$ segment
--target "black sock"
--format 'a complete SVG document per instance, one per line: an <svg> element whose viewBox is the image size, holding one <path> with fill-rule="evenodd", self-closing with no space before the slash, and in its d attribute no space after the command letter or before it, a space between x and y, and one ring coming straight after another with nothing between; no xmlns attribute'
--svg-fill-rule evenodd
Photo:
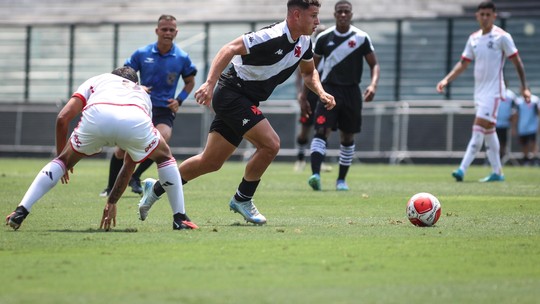
<svg viewBox="0 0 540 304"><path fill-rule="evenodd" d="M165 189L164 189L159 181L155 183L153 189L154 193L159 197L160 196L164 193L165 193Z"/></svg>
<svg viewBox="0 0 540 304"><path fill-rule="evenodd" d="M145 171L154 163L153 160L152 160L148 158L149 159L147 159L138 165L137 169L135 171L132 176L132 178L136 180L140 180L140 178Z"/></svg>
<svg viewBox="0 0 540 304"><path fill-rule="evenodd" d="M318 152L313 152L311 155L311 163L312 173L315 174L320 174L321 168L321 166L326 156Z"/></svg>
<svg viewBox="0 0 540 304"><path fill-rule="evenodd" d="M113 154L112 158L111 156L109 171L108 183L107 187L109 190L113 188L115 182L118 175L123 164L123 159L119 159Z"/></svg>
<svg viewBox="0 0 540 304"><path fill-rule="evenodd" d="M348 166L340 165L339 168L338 180L345 180L347 174L350 167L351 166Z"/></svg>
<svg viewBox="0 0 540 304"><path fill-rule="evenodd" d="M261 180L253 181L246 181L243 177L242 180L234 197L236 201L243 202L251 200L257 188L260 181Z"/></svg>

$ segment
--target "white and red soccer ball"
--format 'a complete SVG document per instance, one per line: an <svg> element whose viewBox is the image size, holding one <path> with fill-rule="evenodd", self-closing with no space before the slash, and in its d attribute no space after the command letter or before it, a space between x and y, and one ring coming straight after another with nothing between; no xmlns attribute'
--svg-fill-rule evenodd
<svg viewBox="0 0 540 304"><path fill-rule="evenodd" d="M418 193L412 196L407 203L406 212L408 218L413 225L422 227L426 227L434 225L439 219L441 212L441 204L437 198L433 195L429 193L421 192L423 193Z"/></svg>

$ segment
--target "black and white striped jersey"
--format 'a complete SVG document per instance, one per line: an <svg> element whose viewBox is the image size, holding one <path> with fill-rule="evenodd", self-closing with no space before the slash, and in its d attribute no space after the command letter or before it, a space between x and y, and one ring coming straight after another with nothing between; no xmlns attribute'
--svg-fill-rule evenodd
<svg viewBox="0 0 540 304"><path fill-rule="evenodd" d="M364 57L374 51L369 35L365 32L353 26L352 25L347 33L339 33L334 25L318 35L316 39L314 51L315 55L321 56L324 63L320 72L321 82L336 85L358 85L361 81Z"/></svg>
<svg viewBox="0 0 540 304"><path fill-rule="evenodd" d="M231 60L232 66L228 70L221 75L220 80L221 84L226 86L245 95L257 104L261 101L267 100L275 88L289 78L294 72L302 59L308 61L313 59L313 54L311 40L310 36L305 35L300 37L297 41L293 41L285 20L283 22L274 24L254 32L250 32L243 35L243 39L248 55L236 56Z"/></svg>

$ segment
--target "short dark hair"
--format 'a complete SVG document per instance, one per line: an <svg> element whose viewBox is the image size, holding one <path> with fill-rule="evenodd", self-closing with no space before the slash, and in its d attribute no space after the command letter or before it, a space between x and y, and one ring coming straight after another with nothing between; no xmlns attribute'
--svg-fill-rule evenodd
<svg viewBox="0 0 540 304"><path fill-rule="evenodd" d="M171 20L176 21L176 18L175 17L171 15L164 14L162 15L158 18L158 24L161 20L165 20L169 21Z"/></svg>
<svg viewBox="0 0 540 304"><path fill-rule="evenodd" d="M128 66L124 66L114 69L111 73L113 74L122 77L136 83L140 82L136 71L132 68Z"/></svg>
<svg viewBox="0 0 540 304"><path fill-rule="evenodd" d="M496 9L495 4L493 2L489 1L482 1L478 6L477 11L481 9L492 9L495 13Z"/></svg>
<svg viewBox="0 0 540 304"><path fill-rule="evenodd" d="M293 7L299 7L303 9L307 9L311 6L321 7L321 4L319 0L288 0L287 3L287 8L290 9Z"/></svg>
<svg viewBox="0 0 540 304"><path fill-rule="evenodd" d="M337 2L334 7L335 11L337 9L338 5L345 4L349 5L352 9L352 5L351 2L350 2L346 0L341 0Z"/></svg>

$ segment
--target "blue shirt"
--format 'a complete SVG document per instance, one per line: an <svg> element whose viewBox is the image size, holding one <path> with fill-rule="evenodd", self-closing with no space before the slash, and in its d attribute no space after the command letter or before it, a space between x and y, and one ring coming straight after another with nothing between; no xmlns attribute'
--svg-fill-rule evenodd
<svg viewBox="0 0 540 304"><path fill-rule="evenodd" d="M539 124L538 114L540 107L540 102L539 98L535 95L531 95L531 103L526 103L523 97L516 98L516 103L518 111L518 135L523 136L532 134L536 134Z"/></svg>
<svg viewBox="0 0 540 304"><path fill-rule="evenodd" d="M510 119L513 113L513 108L516 97L515 93L508 88L506 91L506 99L502 101L499 105L498 113L497 117L496 128L510 128Z"/></svg>
<svg viewBox="0 0 540 304"><path fill-rule="evenodd" d="M139 72L141 84L151 88L150 95L153 107L162 107L166 108L168 105L168 99L175 98L175 94L180 76L183 78L196 75L197 70L186 52L181 49L174 44L169 52L161 56L157 47L157 42L138 49L123 64L131 67Z"/></svg>

